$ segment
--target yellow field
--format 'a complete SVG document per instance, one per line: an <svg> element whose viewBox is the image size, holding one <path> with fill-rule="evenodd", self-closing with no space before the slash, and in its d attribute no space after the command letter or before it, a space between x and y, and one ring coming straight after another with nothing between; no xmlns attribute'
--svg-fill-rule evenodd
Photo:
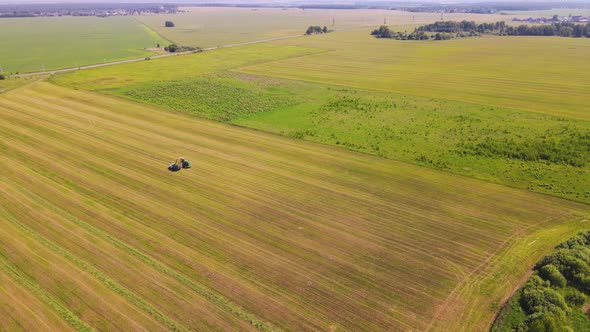
<svg viewBox="0 0 590 332"><path fill-rule="evenodd" d="M428 41L402 41L377 39L369 35L369 30L355 30L274 42L278 45L321 49L329 51L308 56L258 64L238 69L242 72L261 75L332 84L453 100L484 105L500 106L586 120L590 120L590 108L587 89L590 84L590 78L582 73L587 66L587 56L590 52L590 38L536 37L491 37L456 39L442 42Z"/></svg>
<svg viewBox="0 0 590 332"><path fill-rule="evenodd" d="M488 325L498 303L532 263L557 242L587 226L588 206L438 172L434 170L202 120L89 92L69 90L41 82L1 94L0 99L0 290L0 328L13 329L44 326L48 329L163 330L423 330L429 327L440 330L482 330ZM166 169L167 163L182 154L192 160L194 168L171 174Z"/></svg>
<svg viewBox="0 0 590 332"><path fill-rule="evenodd" d="M202 7L186 7L180 9L186 12L173 15L145 15L137 17L140 21L166 38L180 44L204 47L212 47L293 35L303 35L308 26L313 25L325 26L333 30L378 26L385 22L391 25L402 25L431 23L442 18L439 13L411 13L402 11L384 10L339 10L317 9L238 8ZM444 20L474 20L480 22L496 21L509 19L513 16L497 15L465 14L444 14ZM168 19L175 23L175 28L165 28L164 23Z"/></svg>

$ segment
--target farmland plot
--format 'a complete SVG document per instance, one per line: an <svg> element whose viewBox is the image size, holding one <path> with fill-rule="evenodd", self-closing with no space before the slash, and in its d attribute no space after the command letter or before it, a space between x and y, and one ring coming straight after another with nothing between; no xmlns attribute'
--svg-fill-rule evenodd
<svg viewBox="0 0 590 332"><path fill-rule="evenodd" d="M9 298L0 297L0 315L9 326L46 316L51 328L97 329L294 330L484 330L488 325L497 305L531 264L552 246L587 226L589 206L456 176L403 163L221 124L90 92L76 91L40 82L0 95L0 265L1 293L13 288L23 294L17 306L7 306ZM181 154L192 160L194 168L171 174L166 169L167 163Z"/></svg>
<svg viewBox="0 0 590 332"><path fill-rule="evenodd" d="M331 51L302 57L258 64L236 69L240 72L368 89L459 101L477 104L506 107L577 119L590 120L590 106L588 102L587 88L590 84L590 77L580 74L588 69L587 56L590 52L590 38L535 37L491 37L465 38L439 42L435 41L401 41L373 38L368 31L356 30L275 42L275 44L324 49Z"/></svg>
<svg viewBox="0 0 590 332"><path fill-rule="evenodd" d="M139 20L168 39L180 44L204 47L214 47L272 38L296 35L303 35L308 26L313 25L326 26L331 30L349 29L380 25L385 21L395 25L431 23L441 18L439 13L411 13L402 11L386 10L354 10L330 9L270 8L182 7L183 13L171 15L148 15L138 16ZM507 16L472 14L446 14L446 19L486 21L505 20ZM175 28L168 28L163 25L166 20L174 21Z"/></svg>
<svg viewBox="0 0 590 332"><path fill-rule="evenodd" d="M162 46L168 42L156 33L131 17L111 17L107 18L89 17L40 17L36 18L13 18L0 20L0 39L2 43L0 50L0 68L6 73L31 72L61 68L74 67L91 64L148 56L154 54L145 48L155 48L159 42Z"/></svg>

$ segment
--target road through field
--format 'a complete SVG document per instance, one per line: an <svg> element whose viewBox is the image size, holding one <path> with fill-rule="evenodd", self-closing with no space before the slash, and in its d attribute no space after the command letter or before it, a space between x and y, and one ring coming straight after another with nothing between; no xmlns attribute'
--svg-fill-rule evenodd
<svg viewBox="0 0 590 332"><path fill-rule="evenodd" d="M204 120L95 93L65 89L45 82L38 82L0 95L0 254L0 280L7 280L0 293L15 292L26 294L12 311L6 297L0 299L0 317L10 317L7 327L49 316L48 324L57 329L65 323L76 329L221 330L390 330L456 330L459 316L465 330L484 330L494 314L492 304L502 298L544 251L585 227L589 206L456 176L416 166ZM190 158L194 168L176 173L167 172L166 165L180 155ZM30 318L28 308L39 314Z"/></svg>

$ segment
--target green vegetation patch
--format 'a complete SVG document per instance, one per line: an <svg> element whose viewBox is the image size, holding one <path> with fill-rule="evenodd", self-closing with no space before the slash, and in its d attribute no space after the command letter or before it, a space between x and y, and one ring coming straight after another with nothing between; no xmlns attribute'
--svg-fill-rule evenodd
<svg viewBox="0 0 590 332"><path fill-rule="evenodd" d="M304 102L277 110L240 117L234 123L297 138L338 146L361 152L445 170L459 174L586 202L590 202L590 166L590 122L568 119L516 110L428 98L399 95L298 82L293 82L289 90L296 94L305 93Z"/></svg>
<svg viewBox="0 0 590 332"><path fill-rule="evenodd" d="M326 50L314 48L306 48L295 46L279 46L266 43L246 46L221 49L213 51L162 58L111 66L71 72L66 74L52 77L51 81L60 85L78 89L99 90L126 88L132 84L196 79L217 72L242 66L274 61L324 52Z"/></svg>
<svg viewBox="0 0 590 332"><path fill-rule="evenodd" d="M535 266L533 275L504 308L493 326L491 331L581 331L590 329L590 316L588 312L590 289L590 231L586 231L560 245L549 255L545 257Z"/></svg>
<svg viewBox="0 0 590 332"><path fill-rule="evenodd" d="M586 166L590 158L590 131L587 130L582 132L574 127L564 126L559 131L551 130L547 130L545 134L523 140L519 143L512 138L493 139L489 137L481 142L476 143L470 142L463 145L464 149L460 152L463 153L486 157L502 157L530 161L546 161L555 164L564 164L579 167Z"/></svg>
<svg viewBox="0 0 590 332"><path fill-rule="evenodd" d="M16 78L8 77L3 80L0 80L0 94L8 91L28 84L41 78L38 76L36 77L22 77Z"/></svg>
<svg viewBox="0 0 590 332"><path fill-rule="evenodd" d="M259 83L247 84L238 80L227 77L209 77L191 80L165 82L156 84L139 85L128 90L124 90L121 94L129 99L165 107L204 118L225 122L228 122L238 117L261 112L267 112L292 105L297 102L296 98L288 95L288 91L279 87L265 86Z"/></svg>

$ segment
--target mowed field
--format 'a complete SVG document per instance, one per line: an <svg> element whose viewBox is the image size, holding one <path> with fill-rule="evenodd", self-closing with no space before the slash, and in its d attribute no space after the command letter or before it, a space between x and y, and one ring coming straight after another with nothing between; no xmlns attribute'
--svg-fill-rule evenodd
<svg viewBox="0 0 590 332"><path fill-rule="evenodd" d="M531 264L552 246L587 226L590 211L588 206L443 173L434 170L204 120L95 93L71 90L39 82L0 95L0 281L0 328L7 329L106 330L359 330L485 330L498 305ZM181 154L193 161L193 169L169 173L166 164Z"/></svg>
<svg viewBox="0 0 590 332"><path fill-rule="evenodd" d="M42 18L20 18L0 19L0 39L2 43L0 50L0 66L5 73L28 72L41 71L45 69L53 69L79 66L145 56L153 54L143 48L154 48L159 42L163 45L169 42L141 23L131 17L112 17L108 18L88 17L44 17Z"/></svg>
<svg viewBox="0 0 590 332"><path fill-rule="evenodd" d="M329 50L323 53L310 56L258 64L238 69L238 71L253 74L332 84L351 87L393 92L486 105L499 106L586 120L590 120L590 107L587 90L590 85L590 78L582 73L584 68L588 68L587 57L590 52L590 38L489 37L456 39L442 42L430 41L401 41L373 38L367 30L355 30L305 38L278 41L274 44Z"/></svg>
<svg viewBox="0 0 590 332"><path fill-rule="evenodd" d="M441 18L439 13L413 13L389 10L330 10L326 9L268 8L180 7L185 12L173 15L145 15L137 17L140 21L167 38L180 44L203 47L213 47L294 35L303 35L309 25L326 26L330 29L335 30L378 26L384 22L395 25L402 25L431 23ZM492 21L506 20L508 16L471 14L445 14L445 19L459 20ZM164 24L167 19L175 23L175 28L165 28Z"/></svg>

